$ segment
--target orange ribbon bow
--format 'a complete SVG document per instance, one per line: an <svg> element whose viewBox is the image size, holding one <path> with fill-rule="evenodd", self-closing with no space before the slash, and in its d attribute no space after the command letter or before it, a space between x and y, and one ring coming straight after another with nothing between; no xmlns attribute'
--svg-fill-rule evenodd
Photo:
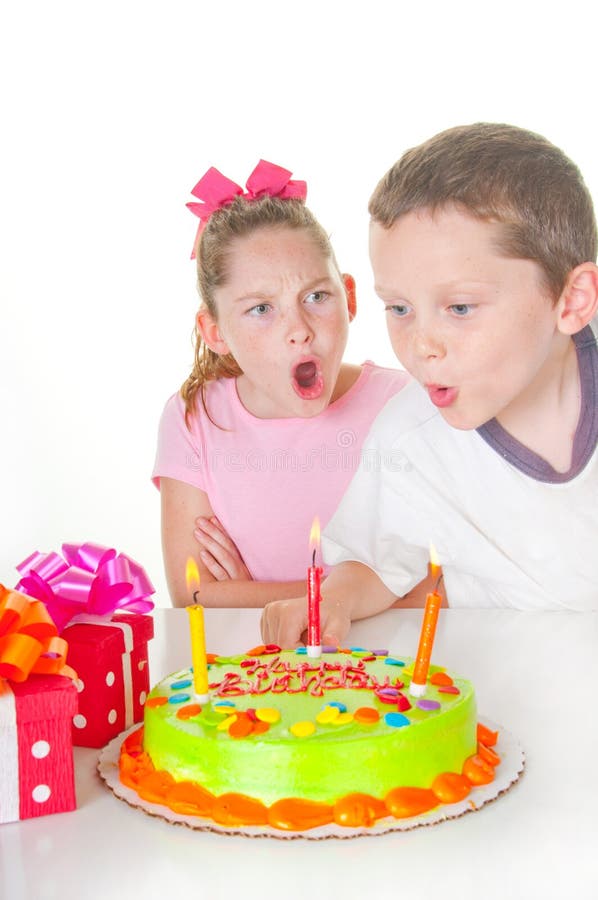
<svg viewBox="0 0 598 900"><path fill-rule="evenodd" d="M0 584L0 679L4 678L16 682L25 682L30 674L61 674L76 680L76 674L72 668L66 665L66 659L68 644L63 638L58 637L58 632L43 603L18 592L9 590Z"/></svg>

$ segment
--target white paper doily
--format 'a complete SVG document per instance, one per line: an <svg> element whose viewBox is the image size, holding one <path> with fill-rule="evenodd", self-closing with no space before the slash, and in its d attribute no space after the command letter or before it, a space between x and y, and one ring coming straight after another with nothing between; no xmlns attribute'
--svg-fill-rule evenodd
<svg viewBox="0 0 598 900"><path fill-rule="evenodd" d="M442 804L428 812L404 819L396 819L391 816L377 821L372 827L348 828L333 824L298 832L275 829L269 826L224 826L202 817L181 815L162 805L145 801L133 790L120 782L118 764L121 745L126 737L141 726L137 724L112 740L100 753L97 766L99 774L116 797L148 814L162 819L173 824L183 825L198 831L206 831L226 835L240 835L253 838L298 839L310 840L343 839L366 836L374 836L432 825L473 812L502 795L517 781L523 772L525 759L523 750L516 738L508 730L481 716L478 720L492 730L499 730L499 739L495 749L501 757L501 763L495 769L495 778L490 784L473 787L467 798L455 804Z"/></svg>

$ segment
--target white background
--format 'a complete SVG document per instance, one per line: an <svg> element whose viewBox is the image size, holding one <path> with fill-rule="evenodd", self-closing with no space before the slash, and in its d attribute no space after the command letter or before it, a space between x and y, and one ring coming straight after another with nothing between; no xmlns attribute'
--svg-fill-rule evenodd
<svg viewBox="0 0 598 900"><path fill-rule="evenodd" d="M192 358L191 334L196 303L194 268L188 257L198 223L185 208L193 185L210 164L242 184L260 157L279 163L309 183L308 202L332 236L340 265L358 278L360 310L353 327L346 358L393 364L380 304L374 297L367 257L367 200L376 182L402 151L445 127L479 120L511 122L545 134L577 162L597 197L595 2L428 2L327 0L291 2L205 0L107 0L92 2L4 0L0 17L0 293L1 315L0 384L0 581L15 584L15 564L33 550L59 549L62 542L93 540L129 553L146 567L157 588L157 604L169 605L161 565L158 494L150 483L157 423L164 401L186 377Z"/></svg>

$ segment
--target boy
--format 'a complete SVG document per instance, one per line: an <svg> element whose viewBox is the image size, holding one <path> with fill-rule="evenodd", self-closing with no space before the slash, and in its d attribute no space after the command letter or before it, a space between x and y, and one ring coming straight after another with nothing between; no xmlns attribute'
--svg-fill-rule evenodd
<svg viewBox="0 0 598 900"><path fill-rule="evenodd" d="M396 355L415 380L383 408L365 442L361 465L328 528L323 545L326 560L335 567L323 586L322 627L325 642L342 642L352 621L388 608L426 575L430 541L437 548L450 605L531 609L598 609L598 567L594 561L598 532L598 391L596 224L591 199L578 170L562 152L538 135L507 125L481 124L452 128L404 154L379 183L371 199L370 253L377 292L385 305L389 333ZM287 647L296 644L307 622L304 598L267 606L263 619L264 639Z"/></svg>

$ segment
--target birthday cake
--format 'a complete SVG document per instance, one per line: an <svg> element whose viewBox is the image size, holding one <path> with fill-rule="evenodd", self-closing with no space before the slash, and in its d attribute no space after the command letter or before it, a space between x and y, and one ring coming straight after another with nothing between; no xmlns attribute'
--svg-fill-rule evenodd
<svg viewBox="0 0 598 900"><path fill-rule="evenodd" d="M128 736L120 749L120 780L146 801L230 827L253 825L298 832L328 824L351 828L369 826L386 818L404 819L466 798L474 786L491 782L500 759L492 748L498 735L478 723L472 683L435 665L430 668L423 698L410 695L413 660L380 650L326 648L319 659L308 658L303 648L287 652L269 644L235 657L209 655L209 702L200 705L194 698L192 669L181 670L157 684L146 699L143 727Z"/></svg>

